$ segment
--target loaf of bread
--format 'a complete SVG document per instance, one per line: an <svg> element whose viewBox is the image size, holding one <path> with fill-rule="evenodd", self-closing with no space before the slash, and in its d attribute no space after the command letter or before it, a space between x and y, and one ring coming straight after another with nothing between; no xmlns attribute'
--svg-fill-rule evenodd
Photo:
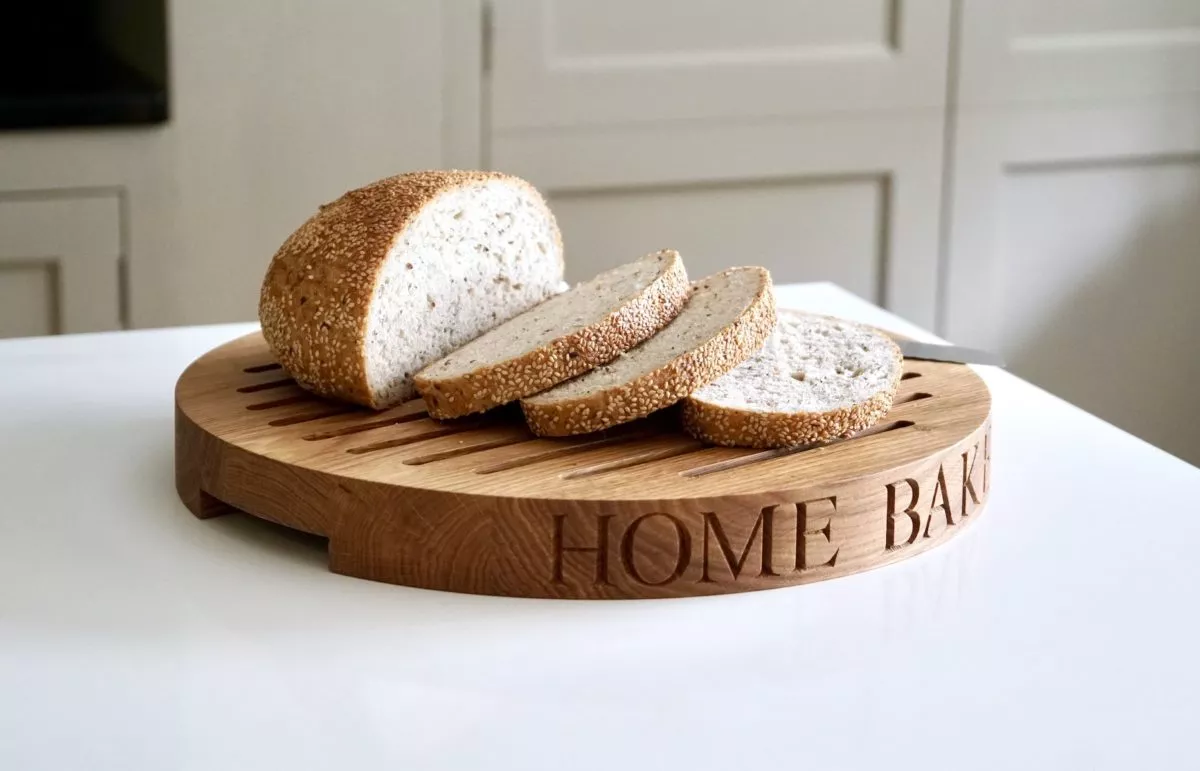
<svg viewBox="0 0 1200 771"><path fill-rule="evenodd" d="M686 430L697 438L719 445L765 448L787 447L827 441L866 429L884 417L890 409L902 374L902 356L898 347L889 337L869 327L830 317L780 311L776 330L764 348L725 376L696 391L682 402L682 417Z"/></svg>
<svg viewBox="0 0 1200 771"><path fill-rule="evenodd" d="M495 172L429 171L391 177L349 192L323 207L288 238L272 260L262 286L259 313L264 337L278 360L300 385L319 394L382 409L414 396L413 377L419 370L498 324L555 295L563 275L562 243L556 221L538 192L525 181Z"/></svg>
<svg viewBox="0 0 1200 771"><path fill-rule="evenodd" d="M517 316L487 332L419 372L415 384L433 418L453 418L488 409L538 393L607 362L656 333L681 311L691 288L679 253L666 249L604 273Z"/></svg>
<svg viewBox="0 0 1200 771"><path fill-rule="evenodd" d="M671 405L736 367L762 346L775 325L774 300L769 273L760 267L733 268L697 282L683 310L657 334L613 360L579 377L521 401L526 420L536 435L563 436L592 432L636 419Z"/></svg>

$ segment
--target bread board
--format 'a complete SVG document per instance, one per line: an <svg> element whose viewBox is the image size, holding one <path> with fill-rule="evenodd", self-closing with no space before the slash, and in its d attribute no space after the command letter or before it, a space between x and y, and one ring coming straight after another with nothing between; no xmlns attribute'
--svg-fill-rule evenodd
<svg viewBox="0 0 1200 771"><path fill-rule="evenodd" d="M472 418L441 422L428 418L419 399L381 412L323 400L298 387L273 359L259 332L218 347L191 364L176 386L176 485L182 500L201 519L234 509L328 539L329 567L337 573L403 585L478 594L559 598L647 598L718 594L808 583L879 567L941 545L979 517L990 487L990 397L984 382L965 365L907 361L895 405L882 423L854 437L817 447L764 451L706 446L679 431L671 410L601 434L565 439L537 439L525 428L518 411L506 408Z"/></svg>

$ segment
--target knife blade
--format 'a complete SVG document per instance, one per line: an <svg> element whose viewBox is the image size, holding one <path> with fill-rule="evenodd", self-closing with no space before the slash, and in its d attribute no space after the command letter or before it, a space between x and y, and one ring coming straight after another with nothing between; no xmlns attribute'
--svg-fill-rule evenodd
<svg viewBox="0 0 1200 771"><path fill-rule="evenodd" d="M1001 367L1005 366L1003 359L997 354L983 350L960 346L935 344L904 339L895 339L903 355L907 359L969 364L991 365Z"/></svg>

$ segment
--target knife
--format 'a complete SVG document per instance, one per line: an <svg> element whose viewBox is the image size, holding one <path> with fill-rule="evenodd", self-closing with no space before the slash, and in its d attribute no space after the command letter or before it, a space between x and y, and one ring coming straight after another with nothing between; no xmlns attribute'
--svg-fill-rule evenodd
<svg viewBox="0 0 1200 771"><path fill-rule="evenodd" d="M969 364L991 365L1001 367L1005 366L1003 359L999 355L992 352L961 346L935 344L905 339L899 339L893 338L901 350L903 356L907 359Z"/></svg>

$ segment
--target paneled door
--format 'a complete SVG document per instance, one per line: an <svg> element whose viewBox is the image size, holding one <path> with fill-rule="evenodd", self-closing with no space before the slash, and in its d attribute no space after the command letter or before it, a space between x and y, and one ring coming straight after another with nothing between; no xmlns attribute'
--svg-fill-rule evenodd
<svg viewBox="0 0 1200 771"><path fill-rule="evenodd" d="M1200 425L1192 386L1200 376L1196 331L1200 326L1200 306L1194 298L1200 283L1200 59L1200 2L1189 0L966 0L962 6L959 69L948 194L946 287L941 330L955 341L1000 350L1016 373L1192 462L1200 462Z"/></svg>
<svg viewBox="0 0 1200 771"><path fill-rule="evenodd" d="M120 197L116 190L62 192L0 193L0 233L4 234L0 248L0 338L109 330L121 328L120 271L121 244L120 227Z"/></svg>
<svg viewBox="0 0 1200 771"><path fill-rule="evenodd" d="M527 176L547 193L563 227L570 279L578 279L656 248L678 247L695 277L734 264L766 264L778 281L831 280L920 322L933 323L938 288L937 241L950 1L846 0L837 4L813 0L611 0L493 0L486 76L485 156L492 167Z"/></svg>
<svg viewBox="0 0 1200 771"><path fill-rule="evenodd" d="M498 0L496 4L492 127L501 130L731 119L737 121L869 110L892 110L941 105L948 35L947 2L902 3L898 0L709 0Z"/></svg>

